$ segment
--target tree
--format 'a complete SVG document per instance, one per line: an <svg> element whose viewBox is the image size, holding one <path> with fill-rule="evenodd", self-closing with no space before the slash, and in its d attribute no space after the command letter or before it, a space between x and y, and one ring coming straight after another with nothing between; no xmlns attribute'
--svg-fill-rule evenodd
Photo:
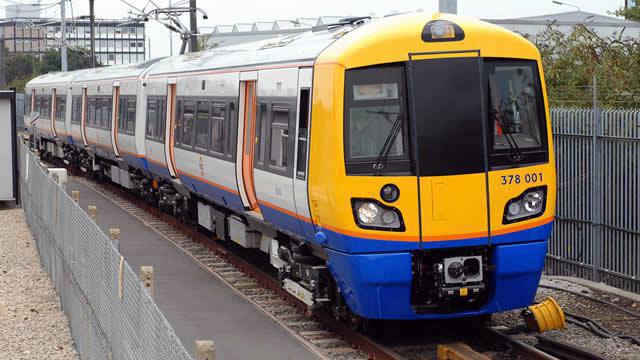
<svg viewBox="0 0 640 360"><path fill-rule="evenodd" d="M39 72L43 74L51 72L61 71L61 54L59 50L49 50L43 55ZM91 67L91 57L84 53L74 49L68 49L67 54L67 62L69 71L77 70Z"/></svg>
<svg viewBox="0 0 640 360"><path fill-rule="evenodd" d="M591 107L593 92L592 86L594 75L597 79L598 102L600 106L616 108L625 107L640 107L640 40L624 36L624 32L604 39L585 26L577 24L570 33L562 33L552 24L544 32L528 37L538 48L541 52L549 99L553 106L568 106Z"/></svg>
<svg viewBox="0 0 640 360"><path fill-rule="evenodd" d="M17 79L31 78L37 75L37 70L38 70L40 61L32 55L26 54L13 54L9 55L5 63L4 69L6 76L6 81L11 82Z"/></svg>
<svg viewBox="0 0 640 360"><path fill-rule="evenodd" d="M636 6L637 7L631 7L629 8L623 7L613 12L608 12L611 14L616 16L623 17L626 19L636 21L640 21L640 7Z"/></svg>

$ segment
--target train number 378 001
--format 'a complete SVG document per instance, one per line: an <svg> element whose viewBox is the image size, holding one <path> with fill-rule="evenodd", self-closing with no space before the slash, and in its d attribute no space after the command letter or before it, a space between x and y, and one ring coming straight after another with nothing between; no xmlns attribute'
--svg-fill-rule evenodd
<svg viewBox="0 0 640 360"><path fill-rule="evenodd" d="M505 175L501 176L501 185L519 184L523 182L526 183L534 183L543 181L543 173L528 173L523 176L521 175Z"/></svg>

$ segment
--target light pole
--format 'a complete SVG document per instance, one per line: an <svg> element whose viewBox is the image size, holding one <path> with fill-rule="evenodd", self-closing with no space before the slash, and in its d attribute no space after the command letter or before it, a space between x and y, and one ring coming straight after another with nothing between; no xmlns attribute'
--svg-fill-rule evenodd
<svg viewBox="0 0 640 360"><path fill-rule="evenodd" d="M569 3L554 0L552 1L554 4L567 6L571 7L576 8L579 13L581 11L580 7L577 6Z"/></svg>
<svg viewBox="0 0 640 360"><path fill-rule="evenodd" d="M64 72L68 71L67 64L67 55L66 32L66 23L65 14L66 0L60 0L61 12L60 14L61 18L61 27L60 25L61 33L61 71Z"/></svg>

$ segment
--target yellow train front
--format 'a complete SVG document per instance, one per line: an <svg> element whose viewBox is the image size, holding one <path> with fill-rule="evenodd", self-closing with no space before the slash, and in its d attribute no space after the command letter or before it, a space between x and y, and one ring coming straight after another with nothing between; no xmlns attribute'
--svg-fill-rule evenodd
<svg viewBox="0 0 640 360"><path fill-rule="evenodd" d="M538 49L524 38L502 28L476 20L441 14L430 16L418 14L389 17L348 33L322 52L314 64L312 115L309 161L309 202L313 221L316 226L315 242L325 248L328 267L346 304L353 313L369 319L419 319L473 316L526 307L532 303L541 274L555 210L555 168L543 72Z"/></svg>

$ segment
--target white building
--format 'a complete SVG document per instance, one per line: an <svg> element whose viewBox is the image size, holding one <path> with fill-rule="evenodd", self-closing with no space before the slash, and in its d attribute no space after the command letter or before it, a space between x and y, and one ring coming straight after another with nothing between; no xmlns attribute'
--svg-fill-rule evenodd
<svg viewBox="0 0 640 360"><path fill-rule="evenodd" d="M582 11L568 12L538 16L509 19L487 19L486 21L502 26L518 33L532 35L544 31L549 25L553 25L556 29L564 33L569 33L577 25L582 24L591 29L601 37L617 36L622 32L623 37L627 37L640 38L640 22L633 21L614 17L601 15Z"/></svg>
<svg viewBox="0 0 640 360"><path fill-rule="evenodd" d="M5 18L39 18L41 15L40 9L41 10L40 0L34 0L27 4L19 4L19 3L7 5L5 7Z"/></svg>
<svg viewBox="0 0 640 360"><path fill-rule="evenodd" d="M538 16L508 19L485 19L483 20L506 28L521 34L533 35L545 30L549 25L553 25L560 31L567 33L571 31L573 27L583 23L602 37L617 35L622 32L624 37L640 38L640 22L631 21L614 17L578 11L560 13ZM208 36L207 47L219 47L261 40L308 31L311 27L335 23L346 17L334 16L321 16L316 18L298 18L294 20L278 20L267 22L241 23L215 26L213 32Z"/></svg>

